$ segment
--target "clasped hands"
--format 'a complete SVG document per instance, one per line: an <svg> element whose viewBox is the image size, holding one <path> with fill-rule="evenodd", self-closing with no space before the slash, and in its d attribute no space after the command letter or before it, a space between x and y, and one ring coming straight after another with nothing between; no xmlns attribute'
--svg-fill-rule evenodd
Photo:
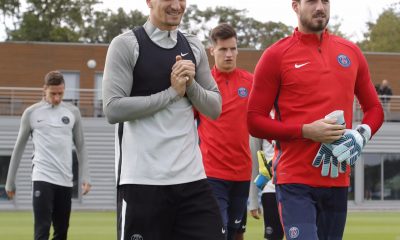
<svg viewBox="0 0 400 240"><path fill-rule="evenodd" d="M192 84L195 74L195 64L190 60L186 60L182 59L180 55L176 56L176 63L173 65L170 78L171 78L171 87L177 92L179 96L183 97L185 95L187 86L189 86Z"/></svg>

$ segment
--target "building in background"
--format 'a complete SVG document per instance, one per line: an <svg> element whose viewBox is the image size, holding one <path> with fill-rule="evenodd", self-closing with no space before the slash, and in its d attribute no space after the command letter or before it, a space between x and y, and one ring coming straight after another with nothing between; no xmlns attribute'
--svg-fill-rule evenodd
<svg viewBox="0 0 400 240"><path fill-rule="evenodd" d="M76 187L73 202L73 209L110 210L115 210L114 147L114 126L107 123L102 114L101 95L101 87L105 58L108 45L95 44L22 42L0 42L0 206L0 210L26 210L31 209L31 164L32 142L28 143L17 174L17 194L13 200L8 200L4 191L4 186L10 158L18 132L21 114L26 107L42 98L42 89L36 87L43 84L43 76L51 70L59 70L64 74L66 85L66 93L64 98L79 106L82 114L89 160L89 169L92 179L93 187L90 194L84 197L79 194L80 188ZM400 122L400 81L400 53L365 53L370 69L374 84L378 84L383 79L390 79L393 92L390 109L392 113L390 121L386 121L380 130L369 143L363 152L362 161L358 161L353 171L349 199L349 208L400 209ZM263 51L241 49L237 66L252 72ZM355 121L359 121L360 117L359 107L355 101L354 114ZM77 185L79 181L76 168L74 181ZM213 58L209 58L210 66L214 65Z"/></svg>

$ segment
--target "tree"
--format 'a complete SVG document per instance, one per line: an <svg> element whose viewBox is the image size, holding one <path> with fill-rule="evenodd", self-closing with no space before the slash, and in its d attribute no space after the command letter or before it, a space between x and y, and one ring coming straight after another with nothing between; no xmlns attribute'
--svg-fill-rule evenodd
<svg viewBox="0 0 400 240"><path fill-rule="evenodd" d="M5 28L7 39L9 38L9 32L10 30L7 25L6 22L8 18L12 18L11 19L13 23L17 22L20 12L20 4L19 0L0 0L0 12L2 16L3 25ZM16 28L15 24L14 23L14 28Z"/></svg>
<svg viewBox="0 0 400 240"><path fill-rule="evenodd" d="M395 12L394 8L391 7L383 12L377 19L376 23L368 22L368 32L364 34L365 40L360 43L359 44L362 50L366 51L385 52L400 52L400 14Z"/></svg>
<svg viewBox="0 0 400 240"><path fill-rule="evenodd" d="M196 5L189 6L183 19L181 27L183 30L198 36L206 46L208 39L209 33L213 26L223 22L231 24L236 29L238 37L238 48L247 48L262 49L267 47L279 39L288 35L293 31L292 27L287 26L282 23L269 22L263 23L252 18L246 17L246 10L235 9L228 7L224 7L208 8L203 11L199 10Z"/></svg>
<svg viewBox="0 0 400 240"><path fill-rule="evenodd" d="M40 41L69 42L74 42L79 41L82 32L85 27L85 24L92 14L94 5L100 2L96 0L27 0L28 7L26 12L22 13L21 21L17 29L10 31L9 38L11 40Z"/></svg>
<svg viewBox="0 0 400 240"><path fill-rule="evenodd" d="M133 28L134 27L143 25L147 19L147 16L136 10L128 13L125 13L123 9L119 8L115 14L111 10L107 10L104 12L95 12L90 20L89 26L84 29L83 34L83 41L91 43L109 43L116 36L123 32Z"/></svg>

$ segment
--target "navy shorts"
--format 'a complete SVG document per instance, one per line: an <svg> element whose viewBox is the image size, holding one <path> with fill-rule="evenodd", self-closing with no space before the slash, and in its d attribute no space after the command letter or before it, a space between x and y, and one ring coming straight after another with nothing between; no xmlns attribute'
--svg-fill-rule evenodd
<svg viewBox="0 0 400 240"><path fill-rule="evenodd" d="M249 194L250 181L231 181L219 179L211 178L207 178L212 188L220 209L221 214L224 226L227 230L227 240L233 239L236 232L240 227L242 222L243 214L247 207L248 194Z"/></svg>
<svg viewBox="0 0 400 240"><path fill-rule="evenodd" d="M347 209L347 203L348 187L333 187L329 188L319 187L312 187L300 184L280 184L276 186L277 200L282 222L287 240L293 239L300 240L338 240L342 239L346 221Z"/></svg>

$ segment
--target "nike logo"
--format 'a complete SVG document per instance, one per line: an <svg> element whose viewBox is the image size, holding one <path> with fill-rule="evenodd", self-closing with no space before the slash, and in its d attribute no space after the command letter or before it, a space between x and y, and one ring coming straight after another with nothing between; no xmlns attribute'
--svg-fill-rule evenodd
<svg viewBox="0 0 400 240"><path fill-rule="evenodd" d="M297 69L302 67L310 63L311 62L305 62L307 63L299 64L295 64L295 68Z"/></svg>
<svg viewBox="0 0 400 240"><path fill-rule="evenodd" d="M238 224L242 221L237 219L234 221L236 223L234 224Z"/></svg>
<svg viewBox="0 0 400 240"><path fill-rule="evenodd" d="M38 123L43 121L45 120L37 120Z"/></svg>
<svg viewBox="0 0 400 240"><path fill-rule="evenodd" d="M223 227L222 229L222 234L225 234L226 232L226 231Z"/></svg>
<svg viewBox="0 0 400 240"><path fill-rule="evenodd" d="M190 53L182 53L181 51L181 56L183 57L189 54Z"/></svg>

